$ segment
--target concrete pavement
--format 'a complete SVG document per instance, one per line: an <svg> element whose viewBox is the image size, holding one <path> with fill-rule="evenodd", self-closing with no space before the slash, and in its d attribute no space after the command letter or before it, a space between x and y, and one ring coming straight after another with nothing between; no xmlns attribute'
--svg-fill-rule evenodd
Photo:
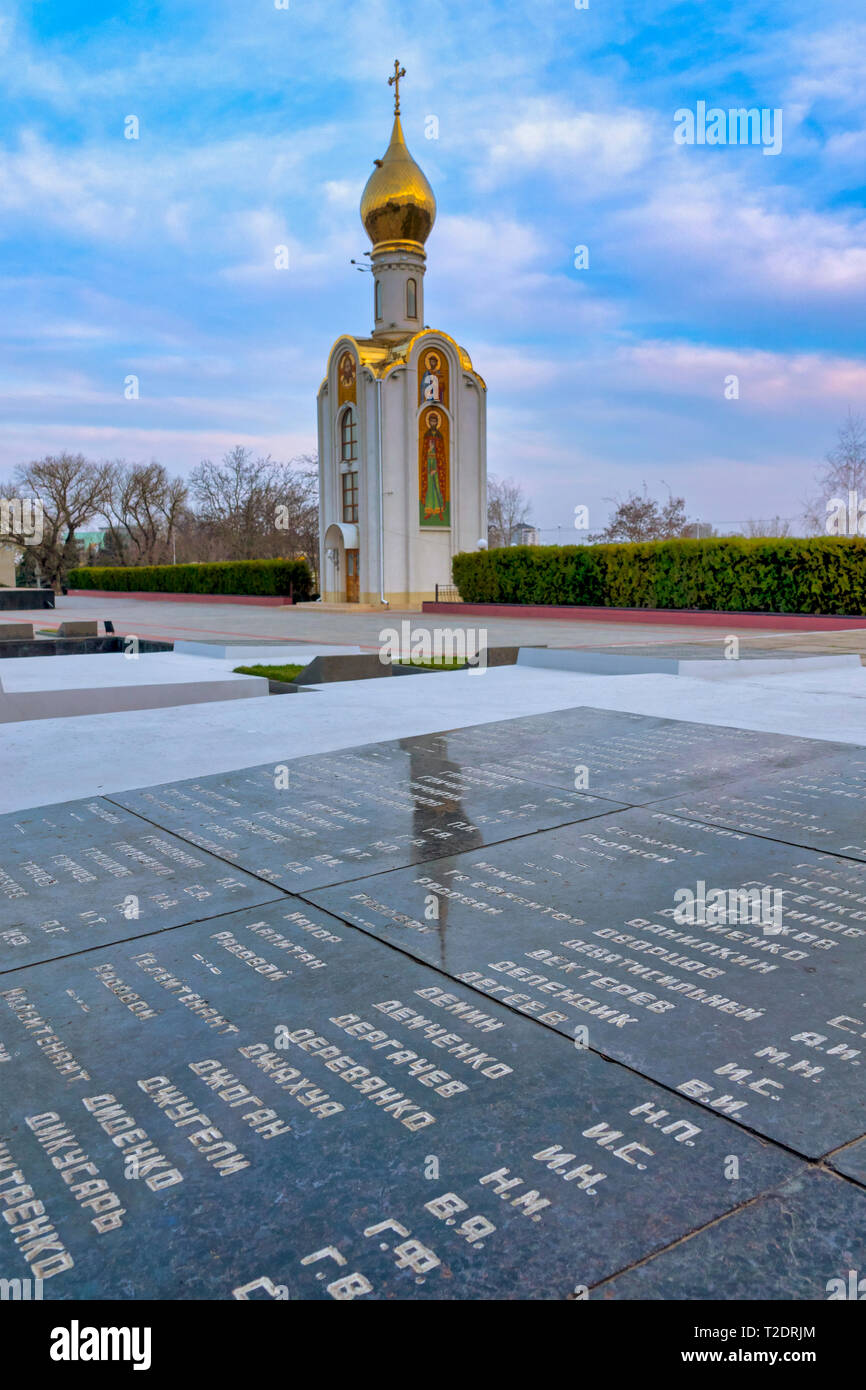
<svg viewBox="0 0 866 1390"><path fill-rule="evenodd" d="M449 627L487 631L487 646L546 645L556 647L620 647L684 641L720 647L729 635L739 635L742 645L779 645L816 652L866 652L866 632L804 634L757 632L731 626L729 630L691 626L612 623L564 620L455 618L385 610L380 613L320 612L308 607L260 608L244 605L167 602L129 599L121 595L115 598L58 597L56 610L16 614L18 621L32 620L40 628L56 627L61 621L77 619L111 619L118 633L164 640L276 641L358 646L365 650L377 650L384 630L409 622L413 630Z"/></svg>

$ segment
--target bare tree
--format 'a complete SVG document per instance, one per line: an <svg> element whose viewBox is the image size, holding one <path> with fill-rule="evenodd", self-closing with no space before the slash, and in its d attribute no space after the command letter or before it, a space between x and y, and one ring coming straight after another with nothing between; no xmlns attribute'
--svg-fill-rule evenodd
<svg viewBox="0 0 866 1390"><path fill-rule="evenodd" d="M267 538L275 533L278 484L276 476L279 465L269 457L256 457L251 449L236 445L218 465L204 459L191 476L191 485L199 516L211 529L225 550L225 559L260 558L268 553Z"/></svg>
<svg viewBox="0 0 866 1390"><path fill-rule="evenodd" d="M198 517L204 532L222 553L220 558L237 559L280 557L293 558L303 552L314 565L318 547L318 515L316 459L307 455L290 463L281 463L268 457L256 457L250 449L236 445L218 465L204 459L193 473L190 481Z"/></svg>
<svg viewBox="0 0 866 1390"><path fill-rule="evenodd" d="M648 541L683 537L690 527L685 511L685 499L669 494L667 500L662 504L650 497L645 483L643 493L632 492L625 499L607 498L603 500L616 503L605 530L590 536L591 542L627 542Z"/></svg>
<svg viewBox="0 0 866 1390"><path fill-rule="evenodd" d="M318 456L313 454L299 456L284 467L281 479L284 512L278 512L278 525L284 518L286 522L285 530L286 544L280 553L289 558L305 557L315 573L318 567L319 533Z"/></svg>
<svg viewBox="0 0 866 1390"><path fill-rule="evenodd" d="M211 560L306 557L315 573L318 554L318 469L316 455L304 455L287 463L257 456L238 445L218 465L204 459L189 482L171 477L161 463L93 462L80 455L61 454L20 466L14 477L20 503L5 503L0 518L4 537L24 551L23 572L59 589L72 565L83 563L75 532L94 519L109 525L95 560L102 564L137 565ZM43 506L42 540L37 544L34 531L15 530L31 522L22 501L38 500ZM187 502L191 490L196 506Z"/></svg>
<svg viewBox="0 0 866 1390"><path fill-rule="evenodd" d="M14 472L14 483L21 496L38 499L42 505L42 540L34 545L27 535L12 535L13 540L25 545L37 566L43 582L57 590L61 587L68 571L77 561L79 555L74 533L94 517L102 514L108 498L110 482L108 465L87 460L84 456L63 453L19 466Z"/></svg>
<svg viewBox="0 0 866 1390"><path fill-rule="evenodd" d="M866 418L849 410L846 419L839 428L836 445L827 453L823 467L816 476L817 495L804 503L804 515L807 531L812 534L824 534L831 510L838 512L838 507L831 509L831 502L842 503L847 512L849 493L856 493L861 503L866 502ZM850 515L845 529L856 535L858 527L858 517Z"/></svg>
<svg viewBox="0 0 866 1390"><path fill-rule="evenodd" d="M208 524L189 507L183 510L178 519L173 539L173 556L180 563L188 563L218 561L226 558L225 552L219 538Z"/></svg>
<svg viewBox="0 0 866 1390"><path fill-rule="evenodd" d="M531 510L530 504L521 486L512 479L502 479L491 473L488 477L488 546L500 547L512 544L527 521Z"/></svg>
<svg viewBox="0 0 866 1390"><path fill-rule="evenodd" d="M105 512L111 526L110 547L120 558L118 563L138 565L159 563L172 559L172 540L187 499L187 486L182 480L170 478L164 466L157 462L132 464L116 460L109 468L110 487Z"/></svg>

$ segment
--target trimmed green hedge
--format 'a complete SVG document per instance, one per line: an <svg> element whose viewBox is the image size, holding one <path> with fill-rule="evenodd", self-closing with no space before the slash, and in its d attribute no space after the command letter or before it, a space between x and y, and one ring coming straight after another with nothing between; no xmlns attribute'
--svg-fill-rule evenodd
<svg viewBox="0 0 866 1390"><path fill-rule="evenodd" d="M818 537L814 538L722 538L576 546L514 547L456 554L452 562L453 579L464 602L483 603L569 605L713 611L866 615L866 537Z"/></svg>
<svg viewBox="0 0 866 1390"><path fill-rule="evenodd" d="M68 588L127 591L229 595L294 596L295 601L306 601L312 593L312 573L306 560L260 560L135 567L80 567L71 570L67 581Z"/></svg>

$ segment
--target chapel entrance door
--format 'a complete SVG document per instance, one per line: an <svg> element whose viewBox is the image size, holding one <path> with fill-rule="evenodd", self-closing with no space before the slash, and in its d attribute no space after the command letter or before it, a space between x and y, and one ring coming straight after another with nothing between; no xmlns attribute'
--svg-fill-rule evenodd
<svg viewBox="0 0 866 1390"><path fill-rule="evenodd" d="M346 602L359 603L359 549L347 549L345 553L346 565Z"/></svg>

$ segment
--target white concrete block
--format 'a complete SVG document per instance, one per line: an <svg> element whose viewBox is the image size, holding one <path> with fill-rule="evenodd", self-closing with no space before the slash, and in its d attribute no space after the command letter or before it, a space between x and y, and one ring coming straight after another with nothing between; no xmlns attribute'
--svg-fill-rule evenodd
<svg viewBox="0 0 866 1390"><path fill-rule="evenodd" d="M0 674L3 694L0 703L0 723L5 723L172 707L207 702L256 698L268 695L268 680L260 677L235 675L224 662L202 661L162 652L129 657L120 653L3 659Z"/></svg>
<svg viewBox="0 0 866 1390"><path fill-rule="evenodd" d="M0 812L274 762L284 762L300 756L582 705L668 718L866 746L866 668L796 672L723 682L664 675L601 676L510 666L475 672L436 673L409 679L348 682L321 687L315 695L199 704L169 709L153 708L68 719L52 719L0 725L0 765L21 771L21 775L0 778Z"/></svg>

